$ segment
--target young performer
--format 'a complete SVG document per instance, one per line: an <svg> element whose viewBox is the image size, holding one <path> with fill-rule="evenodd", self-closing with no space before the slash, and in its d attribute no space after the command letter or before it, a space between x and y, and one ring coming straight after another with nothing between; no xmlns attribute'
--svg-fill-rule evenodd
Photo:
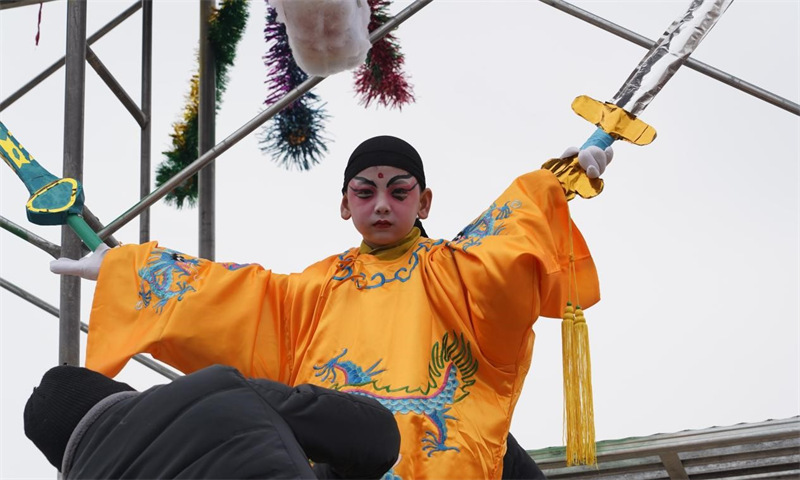
<svg viewBox="0 0 800 480"><path fill-rule="evenodd" d="M248 376L269 378L291 385L311 383L375 399L394 413L401 433L401 460L390 473L400 478L500 478L511 417L530 364L534 337L531 327L539 316L560 317L571 288L586 309L600 299L595 267L583 238L571 221L563 188L552 172L540 170L519 177L452 242L421 237L418 220L428 217L432 201L420 156L412 146L396 137L382 136L365 141L351 154L344 176L341 216L352 222L364 239L360 246L329 257L294 275L276 274L259 266L218 263L191 257L152 243L119 247L87 258L101 264L90 323L86 366L113 377L135 353L146 352L188 374L215 363L231 365ZM583 153L601 174L612 154L594 147ZM71 273L79 264L54 263L56 273Z"/></svg>

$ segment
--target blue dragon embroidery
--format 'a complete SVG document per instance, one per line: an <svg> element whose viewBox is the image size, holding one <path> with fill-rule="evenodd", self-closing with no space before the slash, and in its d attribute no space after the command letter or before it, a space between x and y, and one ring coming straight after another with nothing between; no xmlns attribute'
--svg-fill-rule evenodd
<svg viewBox="0 0 800 480"><path fill-rule="evenodd" d="M176 251L161 247L157 247L151 253L145 266L137 272L142 282L138 293L140 298L136 306L137 310L148 308L156 297L157 301L153 306L156 312L160 313L168 302L174 298L178 301L182 300L185 294L196 290L187 282L178 279L189 277L189 281L197 276L197 267L202 263L200 259L186 256Z"/></svg>
<svg viewBox="0 0 800 480"><path fill-rule="evenodd" d="M408 386L393 388L389 386L381 386L377 377L386 369L377 370L380 360L365 370L349 360L342 360L348 349L323 364L314 366L315 374L322 382L328 382L335 389L373 398L395 414L409 414L422 415L432 423L433 429L425 431L425 437L421 439L422 449L430 457L435 453L449 450L460 451L458 447L448 445L448 420L459 421L456 417L448 414L454 404L461 401L469 395L468 388L475 383L474 376L478 369L478 362L472 355L470 344L462 335L445 333L441 341L434 344L428 368L428 383L423 387L412 388Z"/></svg>
<svg viewBox="0 0 800 480"><path fill-rule="evenodd" d="M340 263L338 270L342 272L334 276L333 279L339 281L352 280L358 289L372 289L381 287L388 283L396 281L405 282L411 278L413 272L419 264L419 252L424 250L429 252L433 247L444 243L444 240L434 240L425 239L418 244L416 248L412 251L408 261L408 266L399 269L391 276L387 277L384 273L378 272L374 274L368 279L366 274L362 272L354 273L353 266L355 258L353 251L344 252L338 258Z"/></svg>
<svg viewBox="0 0 800 480"><path fill-rule="evenodd" d="M235 271L248 266L252 264L248 263L244 264L240 264L232 262L220 262L219 264L225 268L230 271Z"/></svg>
<svg viewBox="0 0 800 480"><path fill-rule="evenodd" d="M503 221L512 215L514 209L521 207L522 203L518 200L504 202L502 206L498 207L496 202L491 205L483 214L462 230L452 242L457 247L461 247L464 251L473 246L480 245L483 238L489 236L498 235L506 228Z"/></svg>

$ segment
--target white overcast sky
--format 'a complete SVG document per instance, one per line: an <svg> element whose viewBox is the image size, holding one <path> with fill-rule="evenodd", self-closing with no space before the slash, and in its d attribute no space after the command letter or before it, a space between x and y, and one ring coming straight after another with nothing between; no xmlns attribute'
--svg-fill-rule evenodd
<svg viewBox="0 0 800 480"><path fill-rule="evenodd" d="M616 158L606 174L606 190L598 199L572 201L572 213L588 241L599 270L603 300L586 313L591 332L597 437L611 439L800 415L799 204L800 118L687 68L681 69L640 117L658 130L658 139L647 147L615 143ZM398 32L418 101L400 111L358 106L350 73L335 74L315 90L327 104L328 156L310 172L285 171L260 152L253 134L217 160L217 261L257 262L280 273L297 272L314 261L358 243L357 232L337 214L341 176L348 154L361 140L376 134L393 134L409 140L423 156L435 203L426 227L431 236L450 238L482 211L516 177L584 140L595 129L570 111L571 99L582 94L608 101L645 53L641 48L535 0L501 1L436 0L403 25ZM57 319L3 290L0 294L0 478L53 478L54 471L23 433L22 412L26 399L45 371L57 362ZM694 54L697 59L796 102L800 101L800 2L737 0ZM92 69L86 66L85 177L86 204L107 224L138 200L139 128ZM170 144L171 124L181 116L195 62L199 19L197 2L160 0L154 8L154 78L152 147L154 169ZM65 53L66 1L44 4L40 46L34 46L38 5L0 11L0 98L4 99ZM511 429L527 449L561 445L560 320L539 319L533 363ZM0 118L35 157L56 174L63 160L64 78L63 69L0 114ZM264 2L252 1L248 25L217 122L218 142L264 109ZM49 256L5 231L0 232L0 276L58 306L60 281L48 271ZM655 40L690 1L575 1L576 5ZM133 98L140 99L140 11L92 47ZM154 206L151 236L162 244L192 254L197 254L197 211ZM59 244L59 228L28 225L24 211L27 192L9 168L0 169L0 214ZM131 4L127 1L93 1L88 4L88 35ZM165 381L134 362L117 377L140 389ZM87 321L94 284L83 282L83 321ZM115 235L125 243L139 241L135 222Z"/></svg>

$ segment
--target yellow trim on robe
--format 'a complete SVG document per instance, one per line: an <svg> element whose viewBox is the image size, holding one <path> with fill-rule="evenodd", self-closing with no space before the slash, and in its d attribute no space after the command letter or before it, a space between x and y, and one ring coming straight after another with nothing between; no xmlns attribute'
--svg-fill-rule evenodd
<svg viewBox="0 0 800 480"><path fill-rule="evenodd" d="M216 263L184 256L150 243L111 249L100 270L90 322L87 367L115 376L133 354L145 351L186 373L217 363L234 366L248 376L270 378L290 384L311 383L375 398L395 413L401 433L401 461L392 472L403 479L500 478L511 417L530 364L534 337L531 327L539 315L559 318L568 295L569 221L565 197L557 178L543 169L520 177L454 241L417 238L401 256L387 261L354 248L316 263L299 274L278 275L257 265L244 266ZM600 299L595 267L581 233L573 226L572 235L581 306L588 307Z"/></svg>

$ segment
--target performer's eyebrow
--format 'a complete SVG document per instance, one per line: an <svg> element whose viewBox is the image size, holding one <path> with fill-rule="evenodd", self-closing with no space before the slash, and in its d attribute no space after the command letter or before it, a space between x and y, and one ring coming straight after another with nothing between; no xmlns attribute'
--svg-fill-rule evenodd
<svg viewBox="0 0 800 480"><path fill-rule="evenodd" d="M387 184L387 187L398 181L405 180L410 179L408 178L413 178L413 175L409 174L405 174L407 175L398 175L389 180Z"/></svg>
<svg viewBox="0 0 800 480"><path fill-rule="evenodd" d="M354 179L362 183L364 183L372 186L377 188L377 184L374 182L366 178L358 176L355 176Z"/></svg>

